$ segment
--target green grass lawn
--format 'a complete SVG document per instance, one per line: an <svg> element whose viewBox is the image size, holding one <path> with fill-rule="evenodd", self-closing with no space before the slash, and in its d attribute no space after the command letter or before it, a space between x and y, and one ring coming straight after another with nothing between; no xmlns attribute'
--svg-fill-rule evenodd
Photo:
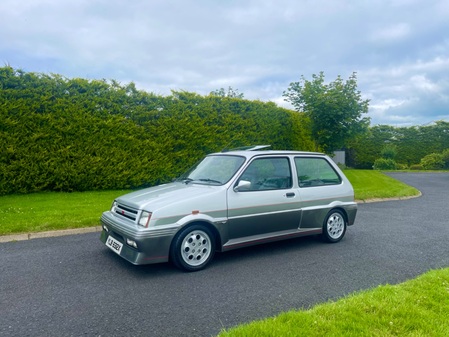
<svg viewBox="0 0 449 337"><path fill-rule="evenodd" d="M345 170L344 173L350 181L354 188L356 200L365 200L381 198L406 197L419 195L419 191L415 188L405 184L393 178L386 175L379 171L371 170Z"/></svg>
<svg viewBox="0 0 449 337"><path fill-rule="evenodd" d="M351 295L337 301L318 305L309 310L292 311L283 313L278 316L242 325L221 333L218 337L281 336L324 336L329 337L352 336L377 336L381 337L394 336L442 336L449 336L449 268L438 270L433 270L417 278L398 285L383 285L376 288Z"/></svg>
<svg viewBox="0 0 449 337"><path fill-rule="evenodd" d="M100 192L84 192L62 193L51 192L27 194L23 195L9 195L0 197L0 235L45 231L63 229L80 228L100 225L99 220L102 212L109 209L115 197L128 192L126 191L102 191Z"/></svg>

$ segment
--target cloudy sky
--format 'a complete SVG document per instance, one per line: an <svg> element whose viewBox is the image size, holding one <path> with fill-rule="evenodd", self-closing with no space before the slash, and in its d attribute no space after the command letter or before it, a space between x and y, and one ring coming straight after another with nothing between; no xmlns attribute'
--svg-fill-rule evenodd
<svg viewBox="0 0 449 337"><path fill-rule="evenodd" d="M439 120L449 121L449 0L180 0L0 0L0 62L28 72L55 73L70 78L113 79L125 84L133 81L139 89L162 95L169 95L171 90L186 90L204 95L218 89L231 87L244 94L244 98L272 101L282 106L290 107L282 98L290 83L323 71L327 81L334 81L339 74L346 80L353 72L357 72L358 86L364 97L370 99L370 116L373 124L387 124L398 126L420 125Z"/></svg>

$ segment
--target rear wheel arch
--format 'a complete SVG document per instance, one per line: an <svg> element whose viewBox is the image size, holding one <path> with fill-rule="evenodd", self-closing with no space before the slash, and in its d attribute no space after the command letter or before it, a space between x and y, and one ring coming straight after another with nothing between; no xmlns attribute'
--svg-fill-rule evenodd
<svg viewBox="0 0 449 337"><path fill-rule="evenodd" d="M345 210L339 207L337 207L330 210L327 214L323 222L322 233L321 235L323 240L330 243L335 243L340 241L344 236L346 232L348 224L348 216Z"/></svg>
<svg viewBox="0 0 449 337"><path fill-rule="evenodd" d="M336 207L331 210L336 210L341 211L344 217L344 219L346 223L347 226L348 224L348 215L345 209L341 207Z"/></svg>

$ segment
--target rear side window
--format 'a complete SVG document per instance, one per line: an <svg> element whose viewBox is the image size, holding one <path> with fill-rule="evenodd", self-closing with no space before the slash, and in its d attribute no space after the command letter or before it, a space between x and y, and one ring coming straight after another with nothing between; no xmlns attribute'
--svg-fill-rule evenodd
<svg viewBox="0 0 449 337"><path fill-rule="evenodd" d="M326 159L322 158L304 157L296 157L295 162L299 185L301 187L309 187L341 184L341 178Z"/></svg>

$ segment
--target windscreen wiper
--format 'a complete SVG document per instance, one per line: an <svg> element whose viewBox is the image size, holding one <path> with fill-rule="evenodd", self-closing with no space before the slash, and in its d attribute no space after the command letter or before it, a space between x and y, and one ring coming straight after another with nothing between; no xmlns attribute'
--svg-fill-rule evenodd
<svg viewBox="0 0 449 337"><path fill-rule="evenodd" d="M222 182L217 180L207 178L203 178L201 179L197 179L198 181L207 182L211 182L215 183L222 184Z"/></svg>

